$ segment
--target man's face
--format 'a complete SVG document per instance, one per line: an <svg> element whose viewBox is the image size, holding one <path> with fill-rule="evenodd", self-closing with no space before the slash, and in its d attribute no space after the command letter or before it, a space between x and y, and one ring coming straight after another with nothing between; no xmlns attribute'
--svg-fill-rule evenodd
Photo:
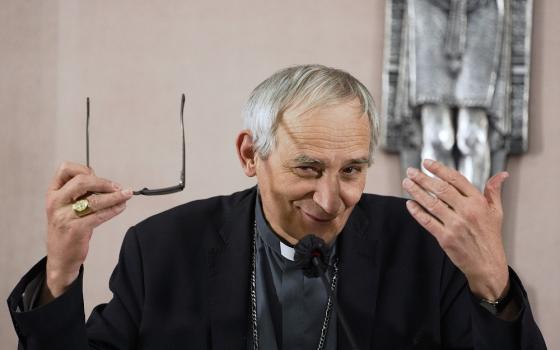
<svg viewBox="0 0 560 350"><path fill-rule="evenodd" d="M355 100L327 106L307 111L297 107L286 110L277 129L276 146L266 160L256 157L256 171L265 217L276 232L293 244L311 232L329 243L341 232L364 189L369 156L370 126L359 101Z"/></svg>

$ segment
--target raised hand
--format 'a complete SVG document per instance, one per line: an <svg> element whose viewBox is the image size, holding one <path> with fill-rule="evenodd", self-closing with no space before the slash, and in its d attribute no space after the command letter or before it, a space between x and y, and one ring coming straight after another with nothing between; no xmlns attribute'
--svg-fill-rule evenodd
<svg viewBox="0 0 560 350"><path fill-rule="evenodd" d="M46 198L46 209L48 225L47 238L47 251L46 282L43 287L40 303L44 303L61 295L78 275L80 267L86 258L89 248L89 244L94 228L107 221L119 214L125 209L126 201L132 197L132 192L128 190L121 190L120 186L108 180L95 176L93 170L80 164L65 162L59 168L48 190ZM83 197L89 201L89 215L81 216L72 208L72 204Z"/></svg>
<svg viewBox="0 0 560 350"><path fill-rule="evenodd" d="M490 300L496 300L507 293L509 286L509 275L506 257L502 239L502 231L503 213L501 199L501 185L508 176L506 172L499 173L488 180L483 194L457 171L435 161L424 160L423 166L436 177L431 177L414 168L409 168L402 185L414 200L407 201L408 211L420 224L434 236L453 263L465 274L472 292L479 297Z"/></svg>

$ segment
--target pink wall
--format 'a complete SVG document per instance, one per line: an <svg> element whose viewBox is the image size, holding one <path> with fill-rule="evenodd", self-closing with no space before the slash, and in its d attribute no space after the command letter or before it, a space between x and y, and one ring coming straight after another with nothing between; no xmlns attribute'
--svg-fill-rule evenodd
<svg viewBox="0 0 560 350"><path fill-rule="evenodd" d="M384 1L241 0L237 1L167 1L157 5L152 1L28 1L4 0L0 14L0 192L0 295L4 300L21 275L44 254L45 217L43 207L46 188L57 165L65 159L84 162L85 95L92 97L92 162L97 173L133 187L173 184L178 178L179 140L177 125L180 92L187 92L186 120L187 134L187 191L159 198L134 198L124 214L96 231L86 265L85 285L87 310L111 297L106 286L126 228L149 215L192 199L233 192L254 184L241 173L234 152L234 138L241 125L240 110L251 89L277 69L293 64L320 63L348 70L365 83L380 102L384 19ZM560 108L559 77L560 47L560 1L536 0L535 4L534 43L529 154L511 160L507 168L512 174L504 190L506 221L504 232L509 259L524 280L538 320L550 348L560 348L558 294L560 286L559 262L560 236L557 228L560 168L560 119L556 114ZM379 152L368 176L367 192L399 195L398 158ZM16 340L6 307L0 309L0 348L15 348Z"/></svg>

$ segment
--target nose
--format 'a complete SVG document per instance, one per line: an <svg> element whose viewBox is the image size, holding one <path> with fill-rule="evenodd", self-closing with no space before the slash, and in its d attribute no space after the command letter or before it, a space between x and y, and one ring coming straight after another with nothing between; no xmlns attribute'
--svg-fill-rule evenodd
<svg viewBox="0 0 560 350"><path fill-rule="evenodd" d="M342 204L342 200L340 196L340 186L338 178L335 175L331 176L324 175L317 180L315 191L313 197L314 202L327 214L330 216L336 216L339 212L341 208Z"/></svg>

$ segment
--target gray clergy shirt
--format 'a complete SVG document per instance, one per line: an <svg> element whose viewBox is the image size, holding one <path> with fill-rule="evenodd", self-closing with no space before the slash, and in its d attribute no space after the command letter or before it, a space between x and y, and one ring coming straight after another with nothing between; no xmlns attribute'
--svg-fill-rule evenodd
<svg viewBox="0 0 560 350"><path fill-rule="evenodd" d="M256 282L257 320L259 339L259 349L272 350L288 349L293 350L312 350L317 348L325 316L328 297L324 286L319 278L311 278L305 277L302 270L296 267L294 260L294 249L273 231L264 216L259 197L256 202L255 215L257 231L256 245L257 249L256 260ZM336 312L332 309L324 349L335 350L337 341ZM333 264L336 253L336 240L333 244L329 266ZM249 345L252 349L252 337L250 332Z"/></svg>

